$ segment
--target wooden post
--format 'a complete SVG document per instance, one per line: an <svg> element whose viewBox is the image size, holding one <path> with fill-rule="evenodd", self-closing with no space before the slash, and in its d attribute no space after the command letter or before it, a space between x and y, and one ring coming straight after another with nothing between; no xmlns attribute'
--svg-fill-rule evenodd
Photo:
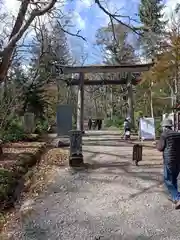
<svg viewBox="0 0 180 240"><path fill-rule="evenodd" d="M135 126L134 115L134 104L133 97L132 82L131 83L132 78L131 73L128 73L128 84L127 88L128 94L128 113L131 119L132 124L133 128Z"/></svg>
<svg viewBox="0 0 180 240"><path fill-rule="evenodd" d="M70 131L70 148L69 161L69 165L72 167L81 167L83 165L83 161L82 146L82 131L80 130L74 130Z"/></svg>
<svg viewBox="0 0 180 240"><path fill-rule="evenodd" d="M78 104L77 109L77 130L83 131L82 132L83 134L84 130L84 73L80 73L79 77L80 77L79 83L80 81L78 92L78 101L77 106Z"/></svg>
<svg viewBox="0 0 180 240"><path fill-rule="evenodd" d="M111 85L110 92L110 105L111 103L110 107L111 105L110 112L110 118L112 121L113 117L113 92L112 87Z"/></svg>
<svg viewBox="0 0 180 240"><path fill-rule="evenodd" d="M138 166L138 162L141 161L142 161L142 152L143 148L142 145L138 144L136 144L133 146L133 150L132 159L135 163L137 167Z"/></svg>
<svg viewBox="0 0 180 240"><path fill-rule="evenodd" d="M150 105L151 113L151 117L154 118L154 114L153 103L153 95L152 88L152 84L151 82L150 91Z"/></svg>

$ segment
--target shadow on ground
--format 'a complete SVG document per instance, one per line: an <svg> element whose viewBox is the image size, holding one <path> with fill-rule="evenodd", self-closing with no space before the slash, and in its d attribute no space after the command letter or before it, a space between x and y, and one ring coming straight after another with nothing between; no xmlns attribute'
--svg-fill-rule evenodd
<svg viewBox="0 0 180 240"><path fill-rule="evenodd" d="M104 138L89 139L83 138L83 142L82 144L86 146L127 146L125 147L130 146L132 147L135 144L140 144L144 147L151 149L155 149L155 145L149 145L152 144L152 141L148 141L140 142L136 139L133 139L126 141L120 138L117 138L113 137L115 138L110 138L102 139ZM95 134L94 136L96 136Z"/></svg>

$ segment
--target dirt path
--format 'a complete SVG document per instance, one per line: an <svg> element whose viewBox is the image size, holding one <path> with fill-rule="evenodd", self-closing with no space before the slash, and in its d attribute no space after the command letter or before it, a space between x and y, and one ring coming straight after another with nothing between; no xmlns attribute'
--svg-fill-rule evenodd
<svg viewBox="0 0 180 240"><path fill-rule="evenodd" d="M99 239L103 240L140 239L167 239L171 240L180 239L180 233L179 229L180 221L180 212L173 209L172 205L167 199L162 183L162 162L160 154L154 149L150 147L144 148L143 160L138 168L131 163L132 144L128 143L122 142L117 132L105 132L90 134L84 138L84 160L94 166L90 169L77 172L71 170L65 166L57 167L54 176L54 180L47 190L40 195L32 204L33 211L29 215L22 218L20 224L11 223L11 232L14 240L56 240L60 239L65 240L91 240Z"/></svg>

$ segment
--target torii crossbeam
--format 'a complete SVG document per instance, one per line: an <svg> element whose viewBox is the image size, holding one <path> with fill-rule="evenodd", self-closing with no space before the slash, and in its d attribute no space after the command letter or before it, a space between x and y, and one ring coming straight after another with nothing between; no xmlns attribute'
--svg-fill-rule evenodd
<svg viewBox="0 0 180 240"><path fill-rule="evenodd" d="M82 73L98 73L121 72L132 72L130 73L137 72L141 72L148 71L154 64L153 60L151 63L143 64L133 64L112 65L113 66L107 65L100 65L82 66L67 66L56 64L54 64L55 67L58 72L62 74Z"/></svg>

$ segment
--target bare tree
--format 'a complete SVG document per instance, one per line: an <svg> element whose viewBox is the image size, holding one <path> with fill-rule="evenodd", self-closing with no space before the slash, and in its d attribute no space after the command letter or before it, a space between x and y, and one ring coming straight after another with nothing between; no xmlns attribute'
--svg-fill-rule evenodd
<svg viewBox="0 0 180 240"><path fill-rule="evenodd" d="M10 66L13 53L17 43L22 37L31 24L36 18L45 14L51 11L55 5L56 1L58 0L40 1L23 0L20 5L18 13L13 27L8 40L6 44L2 48L0 52L1 61L0 66L0 82L4 81L7 75L7 72Z"/></svg>

